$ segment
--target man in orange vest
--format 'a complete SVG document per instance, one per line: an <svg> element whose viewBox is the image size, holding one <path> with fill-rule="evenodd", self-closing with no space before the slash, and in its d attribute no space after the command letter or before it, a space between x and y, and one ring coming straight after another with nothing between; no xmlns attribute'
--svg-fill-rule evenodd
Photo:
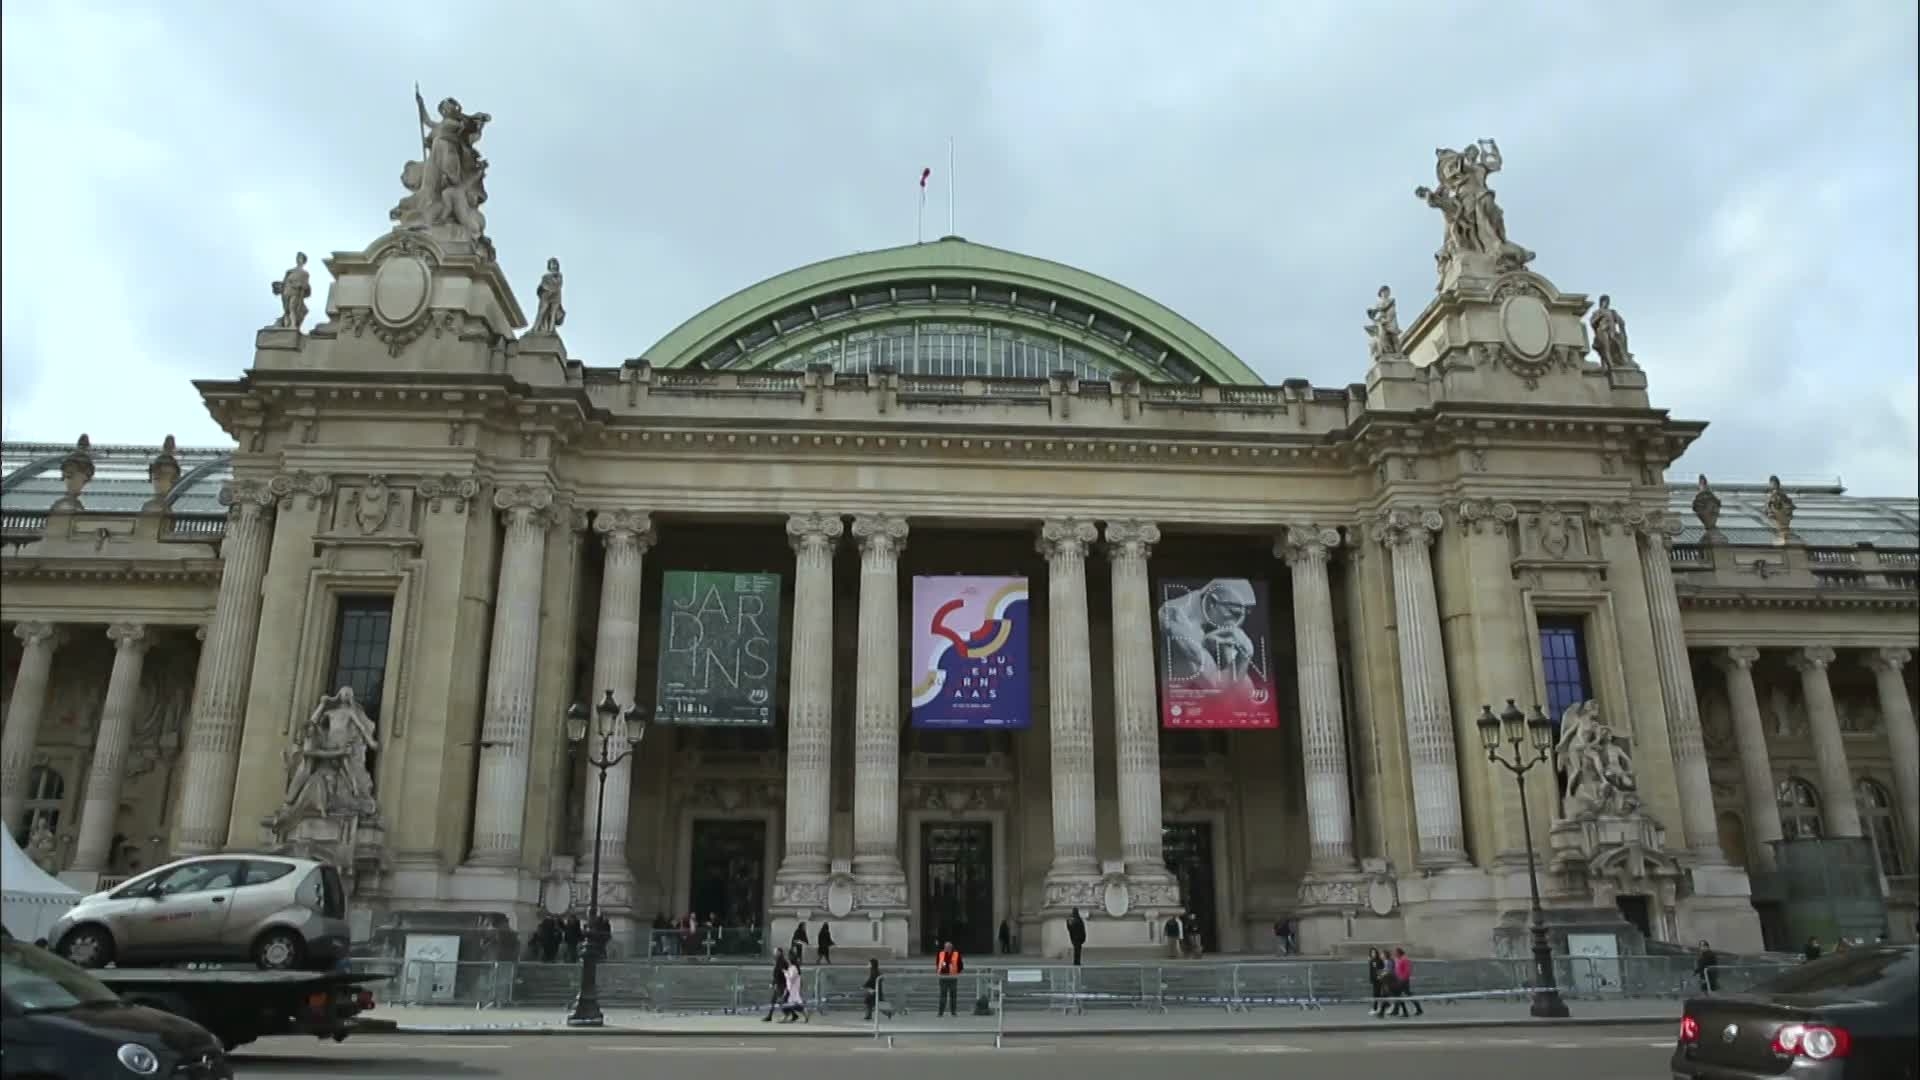
<svg viewBox="0 0 1920 1080"><path fill-rule="evenodd" d="M958 1017L957 992L958 977L964 970L963 958L952 942L948 940L936 958L937 973L939 977L939 1003L937 1016L944 1016L950 1008L954 1015Z"/></svg>

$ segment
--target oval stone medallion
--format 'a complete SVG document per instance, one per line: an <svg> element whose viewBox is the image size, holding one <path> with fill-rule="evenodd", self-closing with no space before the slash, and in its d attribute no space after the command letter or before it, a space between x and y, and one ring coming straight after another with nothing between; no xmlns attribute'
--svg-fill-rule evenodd
<svg viewBox="0 0 1920 1080"><path fill-rule="evenodd" d="M373 313L381 322L394 327L405 326L418 317L425 308L429 297L430 272L425 262L416 256L407 255L391 257L382 262L374 277L372 303Z"/></svg>
<svg viewBox="0 0 1920 1080"><path fill-rule="evenodd" d="M1502 331L1508 346L1521 356L1530 359L1538 359L1546 355L1551 345L1551 326L1549 313L1543 301L1535 296L1522 294L1511 297L1504 303L1501 313Z"/></svg>

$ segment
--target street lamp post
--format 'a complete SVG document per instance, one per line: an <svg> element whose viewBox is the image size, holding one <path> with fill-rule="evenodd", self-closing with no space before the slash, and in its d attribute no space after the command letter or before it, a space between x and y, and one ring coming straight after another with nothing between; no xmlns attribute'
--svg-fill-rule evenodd
<svg viewBox="0 0 1920 1080"><path fill-rule="evenodd" d="M1551 722L1537 704L1530 715L1523 715L1511 698L1497 718L1487 705L1476 721L1489 760L1504 767L1514 776L1519 792L1531 898L1531 934L1535 973L1532 990L1530 1012L1533 1017L1564 1018L1570 1015L1557 987L1551 948L1541 900L1526 792L1526 772L1547 760L1555 741ZM1502 741L1511 746L1511 757L1501 754Z"/></svg>
<svg viewBox="0 0 1920 1080"><path fill-rule="evenodd" d="M610 688L592 711L601 750L596 757L589 748L586 760L598 773L598 793L593 833L587 944L582 960L579 991L566 1022L569 1026L596 1027L605 1024L597 993L597 966L599 953L606 947L606 935L599 930L600 856L608 771L635 755L645 734L648 721L638 705L621 710ZM566 732L568 741L578 747L588 739L588 710L578 702L566 712Z"/></svg>

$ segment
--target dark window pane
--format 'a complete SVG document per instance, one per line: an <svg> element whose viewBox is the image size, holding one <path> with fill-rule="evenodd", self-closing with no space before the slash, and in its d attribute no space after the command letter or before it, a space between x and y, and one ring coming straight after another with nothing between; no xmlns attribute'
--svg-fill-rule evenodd
<svg viewBox="0 0 1920 1080"><path fill-rule="evenodd" d="M393 603L391 596L349 596L340 598L334 644L334 661L326 692L332 693L343 687L352 687L356 700L379 728Z"/></svg>

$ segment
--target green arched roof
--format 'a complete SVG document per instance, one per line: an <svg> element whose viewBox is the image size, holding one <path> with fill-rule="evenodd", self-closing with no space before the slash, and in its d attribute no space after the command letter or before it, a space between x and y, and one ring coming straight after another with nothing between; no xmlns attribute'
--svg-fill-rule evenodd
<svg viewBox="0 0 1920 1080"><path fill-rule="evenodd" d="M1005 332L1024 349L1036 343L1057 343L1063 366L1116 374L1128 371L1147 381L1259 385L1264 381L1217 339L1166 307L1122 285L1066 265L947 237L939 241L849 255L804 266L767 279L722 300L675 328L643 355L657 368L752 369L795 366L866 330L900 333L901 326L915 324L982 333L991 349L994 334Z"/></svg>

